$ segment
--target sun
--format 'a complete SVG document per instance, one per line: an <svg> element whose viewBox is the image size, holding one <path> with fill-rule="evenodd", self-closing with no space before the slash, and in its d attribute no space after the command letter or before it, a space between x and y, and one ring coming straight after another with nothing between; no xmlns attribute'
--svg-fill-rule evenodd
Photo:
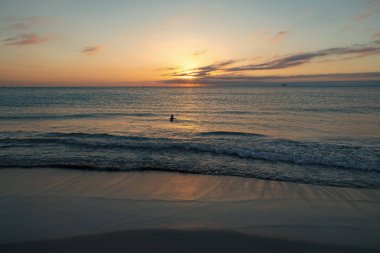
<svg viewBox="0 0 380 253"><path fill-rule="evenodd" d="M186 79L193 79L195 78L194 73L192 70L186 70L182 72L183 74L184 75L179 78Z"/></svg>
<svg viewBox="0 0 380 253"><path fill-rule="evenodd" d="M180 77L182 78L185 79L194 79L196 77L196 73L199 66L199 64L197 62L193 61L188 61L184 64L183 64L181 73L184 75Z"/></svg>

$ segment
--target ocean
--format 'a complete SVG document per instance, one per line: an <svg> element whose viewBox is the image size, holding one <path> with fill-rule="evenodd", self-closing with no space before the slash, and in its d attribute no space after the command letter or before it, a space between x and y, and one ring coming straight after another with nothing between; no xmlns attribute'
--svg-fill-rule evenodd
<svg viewBox="0 0 380 253"><path fill-rule="evenodd" d="M239 88L233 87L157 88L153 87L93 88L0 88L0 169L25 168L48 168L101 171L164 171L216 175L225 175L320 185L368 188L380 188L380 88L352 87L253 87ZM173 123L168 120L171 114L176 118Z"/></svg>

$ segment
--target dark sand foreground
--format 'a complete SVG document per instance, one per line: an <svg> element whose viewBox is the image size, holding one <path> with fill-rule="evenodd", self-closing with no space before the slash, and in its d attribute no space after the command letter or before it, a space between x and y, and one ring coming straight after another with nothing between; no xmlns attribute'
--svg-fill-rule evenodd
<svg viewBox="0 0 380 253"><path fill-rule="evenodd" d="M57 170L52 169L36 170L11 169L0 171L0 252L265 252L380 252L380 190L372 190L317 186L222 176L189 175L174 173L150 172L116 173Z"/></svg>
<svg viewBox="0 0 380 253"><path fill-rule="evenodd" d="M177 252L237 252L290 252L295 253L300 252L329 252L340 253L361 252L366 253L379 251L354 247L328 245L287 240L258 237L235 232L198 230L135 230L137 231L114 232L114 233L75 237L57 240L51 240L5 245L0 246L3 252L29 252L33 253L52 252L135 252L139 253L148 252L164 253Z"/></svg>

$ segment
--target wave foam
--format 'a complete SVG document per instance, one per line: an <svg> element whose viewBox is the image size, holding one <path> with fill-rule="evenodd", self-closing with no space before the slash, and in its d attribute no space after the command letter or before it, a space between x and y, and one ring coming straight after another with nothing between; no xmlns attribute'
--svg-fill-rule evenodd
<svg viewBox="0 0 380 253"><path fill-rule="evenodd" d="M379 165L380 163L379 155L376 150L360 148L350 146L315 143L311 142L300 142L288 140L283 140L267 138L261 138L247 141L246 138L238 139L238 143L233 143L216 139L178 140L167 138L153 138L134 136L120 136L109 134L67 133L50 133L40 136L21 138L5 138L1 139L1 146L6 148L13 147L31 147L48 145L52 144L56 145L71 146L79 148L113 150L129 150L134 152L138 150L142 152L169 152L174 158L177 152L198 153L204 153L215 155L227 156L238 159L246 159L259 160L277 163L284 163L300 165L308 165L328 167L335 167L344 169L359 170L367 170L380 171ZM221 132L207 132L202 134L207 136L216 135L245 137L247 133Z"/></svg>

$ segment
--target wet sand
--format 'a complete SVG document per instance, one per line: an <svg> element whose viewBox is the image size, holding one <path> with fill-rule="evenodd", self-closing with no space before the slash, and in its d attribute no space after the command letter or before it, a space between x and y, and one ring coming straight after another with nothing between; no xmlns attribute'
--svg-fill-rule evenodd
<svg viewBox="0 0 380 253"><path fill-rule="evenodd" d="M373 190L317 186L234 177L194 175L158 172L142 172L120 173L46 169L40 170L6 169L0 171L0 240L2 252L23 252L26 248L30 252L73 252L86 251L99 252L108 247L115 252L124 252L129 248L131 252L208 252L212 251L233 252L237 249L241 252L251 252L255 249L271 252L285 252L284 247L291 252L361 252L380 249L380 190Z"/></svg>
<svg viewBox="0 0 380 253"><path fill-rule="evenodd" d="M0 250L4 252L28 252L32 253L55 252L134 252L138 253L153 252L160 253L181 252L185 253L202 252L288 252L296 253L307 252L325 252L342 253L359 252L364 253L377 252L379 251L354 247L329 245L288 240L251 236L246 234L228 231L216 230L150 230L140 230L110 233L76 237L56 240L51 240L13 244L0 246Z"/></svg>

